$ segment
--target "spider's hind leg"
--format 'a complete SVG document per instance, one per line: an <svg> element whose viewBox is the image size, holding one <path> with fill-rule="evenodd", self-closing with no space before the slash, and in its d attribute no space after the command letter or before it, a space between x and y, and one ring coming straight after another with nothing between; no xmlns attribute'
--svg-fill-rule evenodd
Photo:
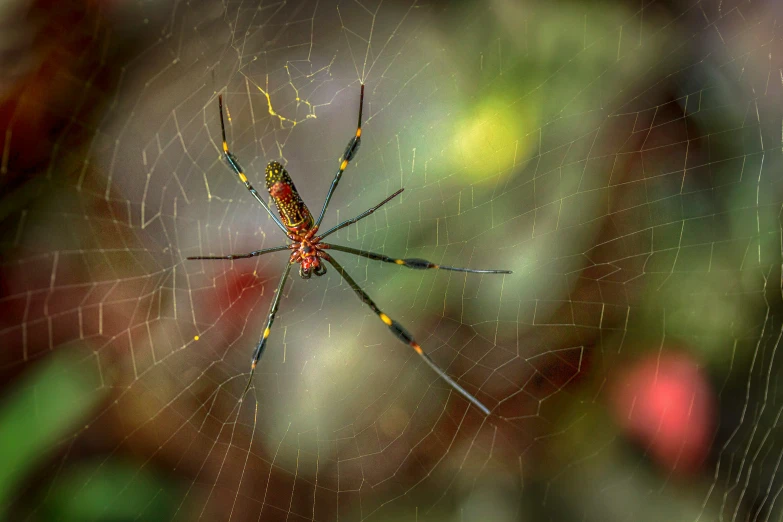
<svg viewBox="0 0 783 522"><path fill-rule="evenodd" d="M326 274L327 270L323 263L321 264L320 264L314 269L313 273L317 276L322 276Z"/></svg>

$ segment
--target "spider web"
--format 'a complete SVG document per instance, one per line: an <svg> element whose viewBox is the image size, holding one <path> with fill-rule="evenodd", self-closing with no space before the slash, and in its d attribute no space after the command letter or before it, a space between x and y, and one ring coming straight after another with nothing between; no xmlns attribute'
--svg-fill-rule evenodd
<svg viewBox="0 0 783 522"><path fill-rule="evenodd" d="M781 89L780 36L774 6L725 1L537 5L503 1L446 3L320 0L271 3L209 1L123 4L101 14L114 30L96 31L77 61L100 64L69 77L74 98L53 112L71 122L56 133L34 182L13 177L22 119L11 120L3 142L3 174L19 188L3 213L3 368L9 379L59 353L77 353L77 364L62 371L88 380L87 398L95 403L84 423L52 445L42 484L24 483L12 500L29 520L45 516L56 485L69 481L69 468L93 461L76 489L84 489L118 458L135 462L140 471L119 491L99 500L106 510L151 474L166 479L151 495L169 506L138 505L132 520L779 520L783 442L780 429L781 247ZM249 252L285 243L281 233L222 161L217 94L224 94L228 143L257 189L268 161L283 162L313 214L318 212L347 140L354 134L360 83L366 84L362 146L343 177L323 223L328 227L363 211L402 187L405 192L381 210L330 238L337 244L447 265L514 270L508 276L413 270L338 253L333 254L387 314L407 327L440 366L493 411L487 418L439 379L409 348L396 341L333 269L319 279L290 278L263 358L244 401L239 400L287 253L233 261L187 261L185 257ZM661 372L669 353L688 353L706 380L713 405L702 463L689 475L684 441L667 469L654 441L627 436L614 398L619 388L639 407L646 397L621 386L624 367L651 353ZM686 400L692 413L704 397L693 391ZM693 412L685 436L702 428Z"/></svg>

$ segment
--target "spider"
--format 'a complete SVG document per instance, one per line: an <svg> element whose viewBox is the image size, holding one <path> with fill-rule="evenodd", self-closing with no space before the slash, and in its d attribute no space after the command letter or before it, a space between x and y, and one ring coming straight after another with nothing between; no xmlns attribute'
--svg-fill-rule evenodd
<svg viewBox="0 0 783 522"><path fill-rule="evenodd" d="M361 84L357 130L348 143L340 160L340 164L327 193L319 217L315 220L300 196L289 174L279 162L273 161L268 164L265 174L267 191L276 204L281 219L275 215L247 178L236 157L228 148L224 123L222 95L218 96L222 138L223 156L230 167L252 195L263 207L275 223L291 242L286 245L258 250L243 254L232 254L225 256L196 256L186 258L190 260L231 260L255 257L274 252L290 250L290 256L281 276L268 313L265 327L253 353L249 378L240 400L248 390L258 363L264 351L278 309L283 288L293 265L299 264L299 275L304 279L309 279L312 275L321 276L326 273L325 261L334 268L358 296L380 319L397 339L410 346L438 376L486 415L491 414L489 409L439 368L413 337L402 325L385 314L346 271L326 250L335 250L414 269L434 269L483 274L511 274L509 270L482 270L439 265L423 259L416 258L398 259L381 254L323 242L326 237L368 216L400 194L404 189L400 189L375 206L319 234L319 228L333 194L347 166L356 154L361 142L362 111L365 85Z"/></svg>

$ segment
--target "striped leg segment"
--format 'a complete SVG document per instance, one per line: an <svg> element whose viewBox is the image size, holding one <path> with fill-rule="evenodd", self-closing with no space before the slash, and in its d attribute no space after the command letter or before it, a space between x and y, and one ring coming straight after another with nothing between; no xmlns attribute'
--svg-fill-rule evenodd
<svg viewBox="0 0 783 522"><path fill-rule="evenodd" d="M475 397L458 384L441 369L435 363L416 341L413 337L401 324L384 314L364 291L359 286L337 261L327 254L324 253L324 258L335 268L363 302L367 304L373 311L399 340L408 345L416 352L435 373L471 403L486 415L490 415L490 410Z"/></svg>
<svg viewBox="0 0 783 522"><path fill-rule="evenodd" d="M243 398L250 386L258 362L263 354L267 340L271 331L271 328L277 312L284 286L290 272L293 263L289 261L281 277L270 307L265 328L252 356L250 375L244 390L241 396Z"/></svg>
<svg viewBox="0 0 783 522"><path fill-rule="evenodd" d="M269 207L249 181L247 177L244 173L237 159L229 150L226 138L224 123L223 112L222 95L219 95L219 101L220 117L222 136L222 146L225 159L228 164L231 168L238 176L240 180L257 201L261 204L278 227L287 235L288 233L287 229L273 213Z"/></svg>
<svg viewBox="0 0 783 522"><path fill-rule="evenodd" d="M361 84L361 90L360 95L358 120L356 133L349 141L341 158L339 168L335 175L328 192L320 215L315 224L316 227L320 225L324 216L331 198L340 180L342 175L349 163L355 156L360 146L362 129L361 130L364 92L364 84Z"/></svg>
<svg viewBox="0 0 783 522"><path fill-rule="evenodd" d="M353 254L375 260L392 263L414 269L436 269L471 273L490 274L511 274L513 271L505 270L487 270L445 266L436 264L426 260L417 258L397 259L381 254L333 244L329 244L330 249Z"/></svg>
<svg viewBox="0 0 783 522"><path fill-rule="evenodd" d="M319 241L327 236L360 220L370 215L404 191L403 187L378 204L355 217L347 220L330 229L319 237Z"/></svg>
<svg viewBox="0 0 783 522"><path fill-rule="evenodd" d="M276 252L290 249L288 245L281 246L265 249L253 251L245 254L231 254L224 256L195 256L187 257L187 260L228 260L248 258L259 256L268 253Z"/></svg>

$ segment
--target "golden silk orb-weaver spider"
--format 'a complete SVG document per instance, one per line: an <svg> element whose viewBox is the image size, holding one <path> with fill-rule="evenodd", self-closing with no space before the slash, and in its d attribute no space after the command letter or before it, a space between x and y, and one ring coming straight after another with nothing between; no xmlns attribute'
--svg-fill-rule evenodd
<svg viewBox="0 0 783 522"><path fill-rule="evenodd" d="M423 259L414 258L398 259L381 254L323 242L326 237L368 216L400 194L405 189L400 189L375 206L319 234L319 228L332 196L348 164L355 156L360 145L364 88L361 84L357 130L348 143L340 160L340 164L325 198L319 217L315 220L300 196L290 176L280 163L273 161L268 164L265 178L267 190L278 210L280 218L275 215L247 178L236 157L230 151L227 143L223 115L222 94L218 98L221 124L223 156L228 164L255 199L260 203L283 233L290 240L289 244L245 253L222 256L192 256L187 260L231 260L255 257L274 252L290 250L290 256L279 282L270 307L265 327L253 353L249 378L241 397L245 395L251 383L256 366L264 351L278 309L283 288L293 265L299 264L299 274L304 279L308 279L314 274L320 277L326 273L325 261L333 266L350 287L390 330L395 337L412 348L437 375L486 415L491 414L489 409L439 368L408 331L400 324L381 311L375 303L333 257L326 250L335 250L414 269L433 269L486 274L511 274L509 270L482 270L439 265Z"/></svg>

